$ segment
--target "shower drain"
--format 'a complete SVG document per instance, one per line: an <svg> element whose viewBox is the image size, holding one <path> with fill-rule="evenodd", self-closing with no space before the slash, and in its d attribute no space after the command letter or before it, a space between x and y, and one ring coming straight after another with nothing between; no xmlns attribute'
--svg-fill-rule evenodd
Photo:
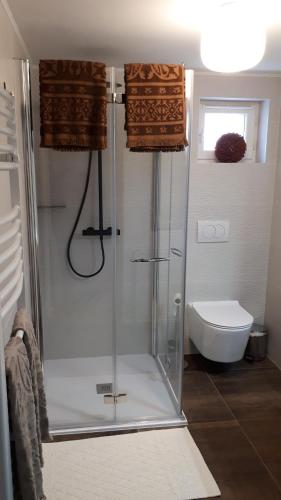
<svg viewBox="0 0 281 500"><path fill-rule="evenodd" d="M99 383L101 384L96 384L96 388L97 394L108 394L113 392L113 388L112 383Z"/></svg>

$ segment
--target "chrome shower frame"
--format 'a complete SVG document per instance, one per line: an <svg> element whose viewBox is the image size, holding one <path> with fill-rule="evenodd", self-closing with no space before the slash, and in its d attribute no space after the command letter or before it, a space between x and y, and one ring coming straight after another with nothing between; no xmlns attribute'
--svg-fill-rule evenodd
<svg viewBox="0 0 281 500"><path fill-rule="evenodd" d="M26 195L29 257L30 275L30 285L32 317L35 332L40 348L40 354L42 365L44 358L43 331L40 284L39 265L39 239L37 207L36 177L34 153L34 136L32 114L31 87L30 78L30 61L27 59L21 59L21 77L22 99L23 144L24 166Z"/></svg>

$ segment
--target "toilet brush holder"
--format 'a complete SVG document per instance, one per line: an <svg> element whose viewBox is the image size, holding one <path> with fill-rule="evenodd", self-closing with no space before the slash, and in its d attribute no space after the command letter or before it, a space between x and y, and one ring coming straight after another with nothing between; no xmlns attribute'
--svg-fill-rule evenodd
<svg viewBox="0 0 281 500"><path fill-rule="evenodd" d="M261 361L265 359L267 355L268 334L263 325L253 324L252 330L250 333L249 340L246 348L245 355L245 359L252 362Z"/></svg>

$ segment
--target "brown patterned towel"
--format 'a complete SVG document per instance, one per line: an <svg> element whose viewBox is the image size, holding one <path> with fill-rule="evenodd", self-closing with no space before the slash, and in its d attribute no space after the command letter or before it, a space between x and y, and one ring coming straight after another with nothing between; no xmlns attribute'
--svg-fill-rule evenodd
<svg viewBox="0 0 281 500"><path fill-rule="evenodd" d="M43 491L43 480L40 459L40 445L38 438L36 419L36 413L33 390L31 369L26 348L22 340L16 337L12 337L9 341L5 348L5 359L9 412L10 428L13 439L11 445L12 467L13 474L14 496L15 500L41 500L46 498Z"/></svg>
<svg viewBox="0 0 281 500"><path fill-rule="evenodd" d="M103 63L84 61L56 60L41 60L39 66L40 88L41 147L47 147L65 151L66 150L80 151L87 150L101 150L107 148L106 83L106 69Z"/></svg>
<svg viewBox="0 0 281 500"><path fill-rule="evenodd" d="M183 65L167 64L125 64L126 106L126 121L125 128L127 132L127 147L134 151L145 151L149 152L158 151L182 151L187 145L186 135L185 84L185 74Z"/></svg>
<svg viewBox="0 0 281 500"><path fill-rule="evenodd" d="M43 458L41 441L47 442L51 440L49 433L49 425L47 413L47 406L40 355L32 323L25 309L21 309L16 313L13 326L12 336L15 336L18 330L24 330L23 342L25 346L29 362L32 381L32 386L34 398L36 417L36 425L39 447L41 463L43 467Z"/></svg>

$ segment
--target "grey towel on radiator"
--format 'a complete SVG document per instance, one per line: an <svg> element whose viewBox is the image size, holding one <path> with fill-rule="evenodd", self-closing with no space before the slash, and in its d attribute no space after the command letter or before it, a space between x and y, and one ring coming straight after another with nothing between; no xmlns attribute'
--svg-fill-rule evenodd
<svg viewBox="0 0 281 500"><path fill-rule="evenodd" d="M15 500L41 500L46 498L43 491L43 481L41 467L40 446L37 429L35 403L30 365L26 348L22 340L17 337L12 337L9 341L5 348L5 358L7 385L9 408L10 428L13 439L12 444L12 459L14 490L14 496Z"/></svg>
<svg viewBox="0 0 281 500"><path fill-rule="evenodd" d="M47 442L51 440L49 433L49 424L48 420L46 398L43 379L43 375L39 351L32 323L25 309L22 309L17 312L14 320L12 336L15 336L18 330L23 330L24 332L23 341L26 348L27 354L29 360L34 398L36 415L36 422L37 430L41 461L41 466L43 466L43 458L41 441Z"/></svg>

